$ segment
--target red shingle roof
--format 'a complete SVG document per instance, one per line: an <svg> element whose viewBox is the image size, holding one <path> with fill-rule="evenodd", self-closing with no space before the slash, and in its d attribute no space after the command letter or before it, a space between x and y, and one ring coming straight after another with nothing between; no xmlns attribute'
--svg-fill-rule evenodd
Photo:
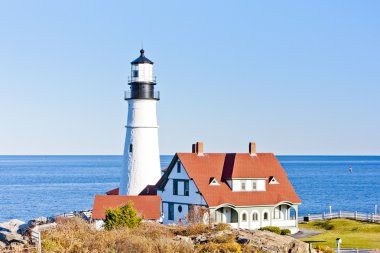
<svg viewBox="0 0 380 253"><path fill-rule="evenodd" d="M106 209L111 208L115 208L127 204L128 202L132 202L134 207L140 216L147 220L156 220L160 219L161 211L161 196L122 196L116 195L118 196L102 195L96 195L94 201L92 216L93 219L105 219L105 215Z"/></svg>
<svg viewBox="0 0 380 253"><path fill-rule="evenodd" d="M262 205L272 205L284 201L289 201L293 203L302 203L297 195L287 177L286 173L277 159L272 153L258 153L252 156L246 153L206 153L202 156L192 153L176 153L181 161L189 176L194 182L210 207L227 203L239 206ZM225 180L233 178L266 178L266 191L233 192ZM210 186L209 184L212 177L216 178L220 184L219 186ZM268 180L273 175L280 184L268 184Z"/></svg>

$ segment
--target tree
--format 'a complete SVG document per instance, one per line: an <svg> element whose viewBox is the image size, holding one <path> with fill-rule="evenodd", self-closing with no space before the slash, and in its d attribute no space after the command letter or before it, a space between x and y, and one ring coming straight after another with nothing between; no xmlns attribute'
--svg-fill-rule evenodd
<svg viewBox="0 0 380 253"><path fill-rule="evenodd" d="M105 228L106 230L110 230L112 229L124 227L133 228L137 228L140 224L142 220L142 218L138 216L136 211L133 206L134 205L130 202L125 205L118 207L114 209L106 209Z"/></svg>

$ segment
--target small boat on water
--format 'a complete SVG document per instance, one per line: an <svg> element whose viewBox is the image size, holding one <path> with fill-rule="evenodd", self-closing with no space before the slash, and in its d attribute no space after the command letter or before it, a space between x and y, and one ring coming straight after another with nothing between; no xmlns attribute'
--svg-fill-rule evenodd
<svg viewBox="0 0 380 253"><path fill-rule="evenodd" d="M349 172L352 173L352 166L350 164L349 168Z"/></svg>

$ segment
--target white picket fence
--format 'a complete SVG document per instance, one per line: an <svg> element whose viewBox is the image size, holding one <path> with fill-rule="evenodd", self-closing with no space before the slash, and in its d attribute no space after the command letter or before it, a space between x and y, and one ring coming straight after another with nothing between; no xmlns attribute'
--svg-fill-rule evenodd
<svg viewBox="0 0 380 253"><path fill-rule="evenodd" d="M305 216L302 216L298 218L299 222L305 221L324 220L329 219L344 218L356 220L365 221L376 223L380 223L380 215L378 214L371 214L359 212L345 211L339 211L337 212L326 213L318 214L309 214Z"/></svg>

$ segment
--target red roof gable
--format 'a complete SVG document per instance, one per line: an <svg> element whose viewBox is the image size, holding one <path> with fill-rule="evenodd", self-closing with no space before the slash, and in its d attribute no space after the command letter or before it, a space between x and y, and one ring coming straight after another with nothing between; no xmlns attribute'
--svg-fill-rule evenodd
<svg viewBox="0 0 380 253"><path fill-rule="evenodd" d="M206 153L202 156L199 156L195 153L177 153L177 156L181 161L189 176L194 182L209 206L216 206L227 203L239 206L262 205L272 205L284 201L288 201L294 203L302 203L297 195L287 177L286 173L274 155L270 153L258 153L252 156L246 153L233 153L229 154L223 153ZM266 178L266 191L233 192L225 180L233 178ZM274 176L278 180L279 184L268 184L268 180L270 176ZM219 186L210 186L209 184L212 177L216 178L220 184Z"/></svg>
<svg viewBox="0 0 380 253"><path fill-rule="evenodd" d="M106 192L107 195L119 195L119 188L115 188Z"/></svg>
<svg viewBox="0 0 380 253"><path fill-rule="evenodd" d="M105 219L105 215L106 209L119 207L128 203L128 202L132 202L134 207L140 216L147 220L156 220L160 219L161 211L161 196L122 196L116 195L118 196L104 195L96 195L94 201L92 216L93 219Z"/></svg>

